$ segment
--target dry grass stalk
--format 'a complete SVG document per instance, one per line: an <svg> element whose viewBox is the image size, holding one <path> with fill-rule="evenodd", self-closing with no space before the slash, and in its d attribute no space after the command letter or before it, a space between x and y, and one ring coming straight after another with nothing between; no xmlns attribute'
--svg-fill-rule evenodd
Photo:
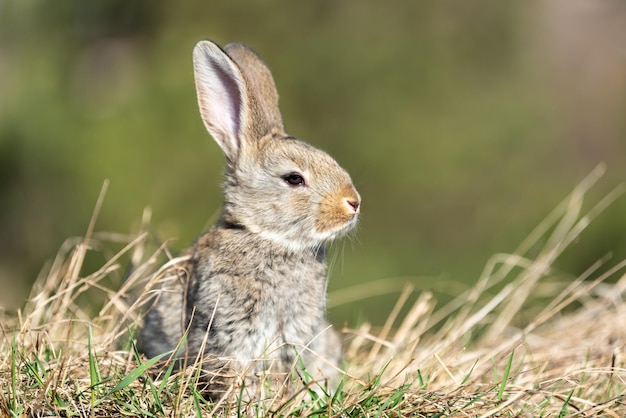
<svg viewBox="0 0 626 418"><path fill-rule="evenodd" d="M406 286L385 325L378 332L369 324L344 330L347 367L341 394L318 398L302 392L287 399L269 394L266 403L246 406L230 402L234 396L215 405L205 401L196 393L194 367L179 374L152 376L146 372L146 360L137 357L128 335L157 284L181 260L171 257L165 244L155 245L146 231L150 216L146 211L139 233L128 235L94 233L95 214L85 237L66 241L47 273L38 280L27 304L17 315L4 315L0 346L0 411L13 416L40 416L48 414L86 416L156 415L181 416L212 413L226 415L305 415L348 416L378 414L385 416L432 416L438 414L465 416L625 416L626 360L624 356L626 313L626 260L599 274L606 261L602 259L579 277L570 278L553 269L554 261L606 206L622 192L619 188L584 213L585 194L603 173L598 168L534 230L513 254L494 254L475 286L448 304L438 308L430 293L422 292L404 317L399 314L415 289ZM86 271L85 259L93 249L115 246L123 246L92 273ZM542 309L538 299L545 300L550 293L550 301ZM523 320L526 311L534 312L531 320Z"/></svg>

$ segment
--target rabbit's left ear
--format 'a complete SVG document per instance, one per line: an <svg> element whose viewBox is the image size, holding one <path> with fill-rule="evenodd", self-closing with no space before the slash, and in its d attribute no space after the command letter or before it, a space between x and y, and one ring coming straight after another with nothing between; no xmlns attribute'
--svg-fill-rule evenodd
<svg viewBox="0 0 626 418"><path fill-rule="evenodd" d="M222 49L211 41L201 41L195 47L193 53L193 64L198 102L202 118L206 128L216 141L223 151L229 163L236 162L242 147L242 140L246 137L249 130L250 110L250 99L245 79L237 66Z"/></svg>
<svg viewBox="0 0 626 418"><path fill-rule="evenodd" d="M278 94L270 70L255 53L243 44L231 44L226 47L226 52L214 43L209 41L201 41L194 48L193 57L195 81L200 112L205 126L222 149L231 166L242 156L242 152L248 145L252 150L257 145L257 141L272 132L283 134L283 124L278 105Z"/></svg>

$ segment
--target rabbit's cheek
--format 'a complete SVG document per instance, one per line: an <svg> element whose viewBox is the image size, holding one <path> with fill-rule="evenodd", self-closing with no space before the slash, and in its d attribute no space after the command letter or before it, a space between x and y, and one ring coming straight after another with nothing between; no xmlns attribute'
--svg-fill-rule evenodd
<svg viewBox="0 0 626 418"><path fill-rule="evenodd" d="M290 217L294 217L297 221L298 220L306 219L306 214L311 211L310 207L311 205L307 196L300 195L299 193L293 193L290 197L288 206L287 204L284 209Z"/></svg>

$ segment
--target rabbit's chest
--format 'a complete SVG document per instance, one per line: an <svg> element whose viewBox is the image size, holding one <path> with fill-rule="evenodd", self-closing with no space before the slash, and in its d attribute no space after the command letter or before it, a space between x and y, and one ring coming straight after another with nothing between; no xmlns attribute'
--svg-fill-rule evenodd
<svg viewBox="0 0 626 418"><path fill-rule="evenodd" d="M314 267L300 266L300 270L289 269L271 272L272 277L257 277L255 282L264 284L249 293L249 300L254 302L254 309L249 309L249 320L242 333L237 358L277 358L283 363L292 361L296 350L309 343L315 336L324 321L326 284L323 270Z"/></svg>

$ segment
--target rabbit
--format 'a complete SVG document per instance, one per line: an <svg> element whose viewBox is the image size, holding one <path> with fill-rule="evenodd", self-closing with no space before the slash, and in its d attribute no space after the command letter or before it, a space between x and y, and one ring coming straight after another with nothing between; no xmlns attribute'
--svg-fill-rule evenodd
<svg viewBox="0 0 626 418"><path fill-rule="evenodd" d="M212 41L200 41L193 50L193 64L198 103L204 125L224 153L226 160L223 207L216 223L187 250L188 260L173 274L164 279L152 305L145 317L141 332L141 349L149 358L179 348L178 361L201 368L209 396L217 400L234 387L237 376L246 375L243 384L253 391L260 390L255 376L261 374L293 375L293 370L304 371L321 384L336 385L342 355L340 339L325 319L327 282L325 245L353 229L357 223L361 207L361 198L347 172L328 154L286 133L278 105L278 95L271 72L258 55L242 43L229 44L223 50Z"/></svg>

